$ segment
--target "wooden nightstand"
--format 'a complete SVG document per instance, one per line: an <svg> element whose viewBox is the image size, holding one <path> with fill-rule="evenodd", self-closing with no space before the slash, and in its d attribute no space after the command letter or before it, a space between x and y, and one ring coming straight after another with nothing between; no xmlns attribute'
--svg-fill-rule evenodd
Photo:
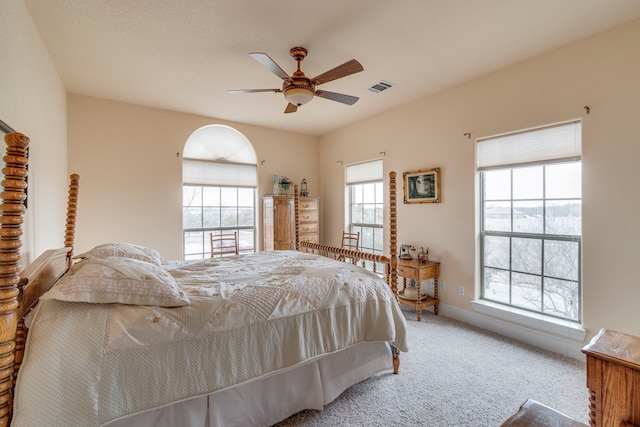
<svg viewBox="0 0 640 427"><path fill-rule="evenodd" d="M439 262L430 261L426 263L420 263L417 259L407 260L398 259L397 275L403 277L404 288L398 292L398 299L399 303L416 309L417 313L417 320L421 321L421 311L426 308L432 306L434 307L434 314L438 314L439 299L438 294ZM434 289L433 296L422 294L421 289L421 281L433 279L434 285ZM415 297L404 296L407 288L407 279L415 279L417 292Z"/></svg>

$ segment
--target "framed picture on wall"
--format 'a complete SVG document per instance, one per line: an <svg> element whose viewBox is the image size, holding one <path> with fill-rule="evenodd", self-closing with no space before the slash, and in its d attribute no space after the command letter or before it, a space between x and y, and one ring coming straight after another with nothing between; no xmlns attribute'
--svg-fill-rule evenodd
<svg viewBox="0 0 640 427"><path fill-rule="evenodd" d="M403 173L404 189L404 203L441 203L440 180L440 168L434 168L432 169L420 170Z"/></svg>

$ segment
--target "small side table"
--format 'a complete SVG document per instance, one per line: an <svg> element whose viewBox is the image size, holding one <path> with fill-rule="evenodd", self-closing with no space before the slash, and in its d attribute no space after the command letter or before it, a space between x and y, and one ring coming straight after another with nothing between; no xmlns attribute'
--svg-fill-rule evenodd
<svg viewBox="0 0 640 427"><path fill-rule="evenodd" d="M403 277L404 289L398 292L398 302L403 305L415 308L417 312L417 320L421 321L421 314L422 310L433 305L435 316L438 312L439 298L438 294L439 262L429 261L426 263L420 263L417 259L407 260L398 259L397 275ZM407 279L415 279L417 292L416 298L407 298L404 294L406 287ZM432 278L434 282L434 289L433 296L423 295L421 291L421 282Z"/></svg>

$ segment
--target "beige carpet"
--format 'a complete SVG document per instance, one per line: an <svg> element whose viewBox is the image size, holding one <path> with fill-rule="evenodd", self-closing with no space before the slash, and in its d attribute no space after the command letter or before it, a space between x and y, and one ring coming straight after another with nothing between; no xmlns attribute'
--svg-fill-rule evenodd
<svg viewBox="0 0 640 427"><path fill-rule="evenodd" d="M486 427L497 426L515 412L528 397L537 400L584 423L588 423L588 394L585 383L585 366L582 362L511 340L442 316L424 312L420 323L416 321L415 312L408 310L404 314L408 320L410 351L401 355L400 375L381 374L354 386L346 391L322 411L303 411L278 424L277 427L302 426L431 426L435 427L462 426Z"/></svg>

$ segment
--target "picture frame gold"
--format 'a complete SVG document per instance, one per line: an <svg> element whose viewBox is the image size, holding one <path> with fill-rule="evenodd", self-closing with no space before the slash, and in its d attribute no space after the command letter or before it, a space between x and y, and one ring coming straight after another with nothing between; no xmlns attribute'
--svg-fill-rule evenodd
<svg viewBox="0 0 640 427"><path fill-rule="evenodd" d="M441 191L440 168L432 168L406 172L403 173L404 189L404 204L417 203L441 203Z"/></svg>

